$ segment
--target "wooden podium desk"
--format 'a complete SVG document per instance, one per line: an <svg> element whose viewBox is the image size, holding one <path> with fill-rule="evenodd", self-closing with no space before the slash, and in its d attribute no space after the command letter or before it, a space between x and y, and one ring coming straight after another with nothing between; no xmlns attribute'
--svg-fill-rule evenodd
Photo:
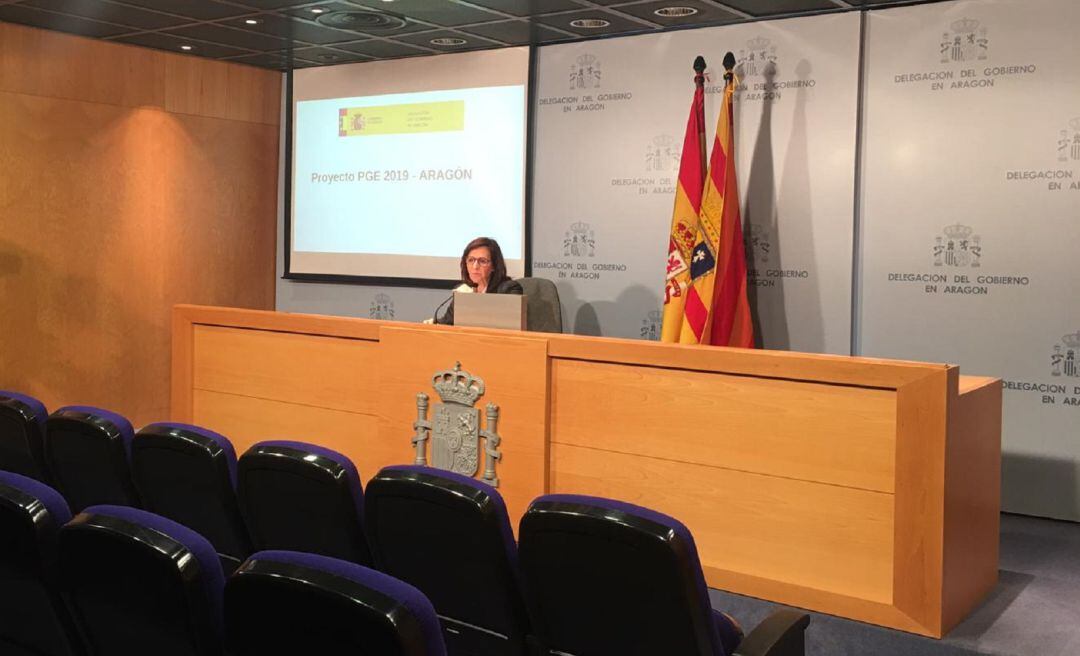
<svg viewBox="0 0 1080 656"><path fill-rule="evenodd" d="M476 406L494 402L500 407L500 486L515 525L531 499L548 492L595 494L636 503L676 516L693 531L707 581L713 587L939 638L966 616L997 581L999 531L1001 392L999 379L960 376L957 366L811 354L671 345L634 340L477 329L197 306L176 306L173 318L172 419L203 425L229 436L241 452L260 439L297 439L325 445L351 456L366 481L383 465L411 463L417 392L425 392L438 403L431 376L460 362L463 369L485 380L487 390Z"/></svg>

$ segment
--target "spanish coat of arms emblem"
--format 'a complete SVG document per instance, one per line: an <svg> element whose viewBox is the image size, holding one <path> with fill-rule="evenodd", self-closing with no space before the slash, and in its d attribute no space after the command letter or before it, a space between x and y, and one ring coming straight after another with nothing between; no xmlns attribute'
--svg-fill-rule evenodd
<svg viewBox="0 0 1080 656"><path fill-rule="evenodd" d="M471 477L476 476L480 454L480 439L484 440L484 468L481 480L497 488L499 483L495 470L497 462L501 460L501 453L498 449L501 439L497 432L499 409L494 403L487 403L485 409L487 430L480 428L480 410L473 405L485 392L484 380L461 369L461 363L457 362L452 370L438 371L432 378L432 385L443 402L433 405L433 419L428 420L429 396L423 392L417 393L417 419L413 424L415 432L411 442L415 449L415 465L428 465L427 442L431 441L430 458L432 466Z"/></svg>

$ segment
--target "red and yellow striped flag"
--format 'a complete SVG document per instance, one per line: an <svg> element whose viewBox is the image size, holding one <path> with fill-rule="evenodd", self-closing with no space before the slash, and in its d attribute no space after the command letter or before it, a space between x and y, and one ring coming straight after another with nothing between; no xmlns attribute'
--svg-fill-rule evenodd
<svg viewBox="0 0 1080 656"><path fill-rule="evenodd" d="M729 66L723 101L700 210L698 235L690 260L691 285L687 292L679 342L685 344L706 344L754 348L753 328L747 293L747 274L735 169L733 111L733 97L736 84ZM730 53L726 59L734 60Z"/></svg>
<svg viewBox="0 0 1080 656"><path fill-rule="evenodd" d="M683 143L667 256L663 316L660 340L664 342L678 343L683 320L686 292L690 283L690 257L697 237L699 213L706 172L704 101L704 59L699 56L695 61L695 89Z"/></svg>

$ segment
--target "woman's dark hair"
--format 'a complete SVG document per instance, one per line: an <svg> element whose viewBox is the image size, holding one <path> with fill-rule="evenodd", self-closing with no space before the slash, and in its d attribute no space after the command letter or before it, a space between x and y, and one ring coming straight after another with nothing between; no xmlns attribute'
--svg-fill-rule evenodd
<svg viewBox="0 0 1080 656"><path fill-rule="evenodd" d="M494 239L486 237L480 237L473 240L466 245L460 260L460 269L462 282L476 289L476 284L471 281L466 260L471 250L488 247L491 257L492 270L487 284L487 290L493 290L504 281L508 279L505 262L499 245Z"/></svg>

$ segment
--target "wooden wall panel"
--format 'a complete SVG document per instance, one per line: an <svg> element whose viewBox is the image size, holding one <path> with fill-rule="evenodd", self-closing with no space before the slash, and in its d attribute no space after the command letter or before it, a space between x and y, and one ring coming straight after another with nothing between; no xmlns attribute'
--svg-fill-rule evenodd
<svg viewBox="0 0 1080 656"><path fill-rule="evenodd" d="M349 457L358 468L365 483L380 467L389 464L403 464L408 462L408 448L402 450L377 438L378 421L376 416L197 389L194 393L194 422L228 436L234 445L238 456L256 442L267 440L294 440L318 444L337 451Z"/></svg>
<svg viewBox="0 0 1080 656"><path fill-rule="evenodd" d="M41 397L51 408L70 403L98 404L122 412L138 425L169 417L170 310L177 303L209 303L268 309L273 307L278 138L277 117L265 110L280 101L279 74L215 62L198 65L186 80L234 74L242 81L222 103L212 97L221 87L209 84L198 103L186 105L183 113L165 111L167 87L174 102L182 100L184 85L169 82L170 62L193 58L0 23L0 297L5 305L0 317L0 385Z"/></svg>
<svg viewBox="0 0 1080 656"><path fill-rule="evenodd" d="M552 361L552 442L576 445L885 492L893 492L896 418L895 392L887 390L688 371L558 359Z"/></svg>
<svg viewBox="0 0 1080 656"><path fill-rule="evenodd" d="M945 519L944 586L945 597L942 630L946 632L963 620L968 611L994 587L998 577L1000 521L1002 383L997 379L960 376L959 393L954 413L950 416L950 436L947 446Z"/></svg>
<svg viewBox="0 0 1080 656"><path fill-rule="evenodd" d="M198 325L194 330L194 388L331 409L376 415L376 343L350 339Z"/></svg>
<svg viewBox="0 0 1080 656"><path fill-rule="evenodd" d="M162 74L165 60L176 56L165 52L112 43L0 22L0 91L132 107L164 107L165 78Z"/></svg>
<svg viewBox="0 0 1080 656"><path fill-rule="evenodd" d="M893 586L893 550L892 495L632 455L608 452L587 447L551 444L551 492L576 493L616 498L645 506L679 518L692 531L704 566L883 603L891 603Z"/></svg>

